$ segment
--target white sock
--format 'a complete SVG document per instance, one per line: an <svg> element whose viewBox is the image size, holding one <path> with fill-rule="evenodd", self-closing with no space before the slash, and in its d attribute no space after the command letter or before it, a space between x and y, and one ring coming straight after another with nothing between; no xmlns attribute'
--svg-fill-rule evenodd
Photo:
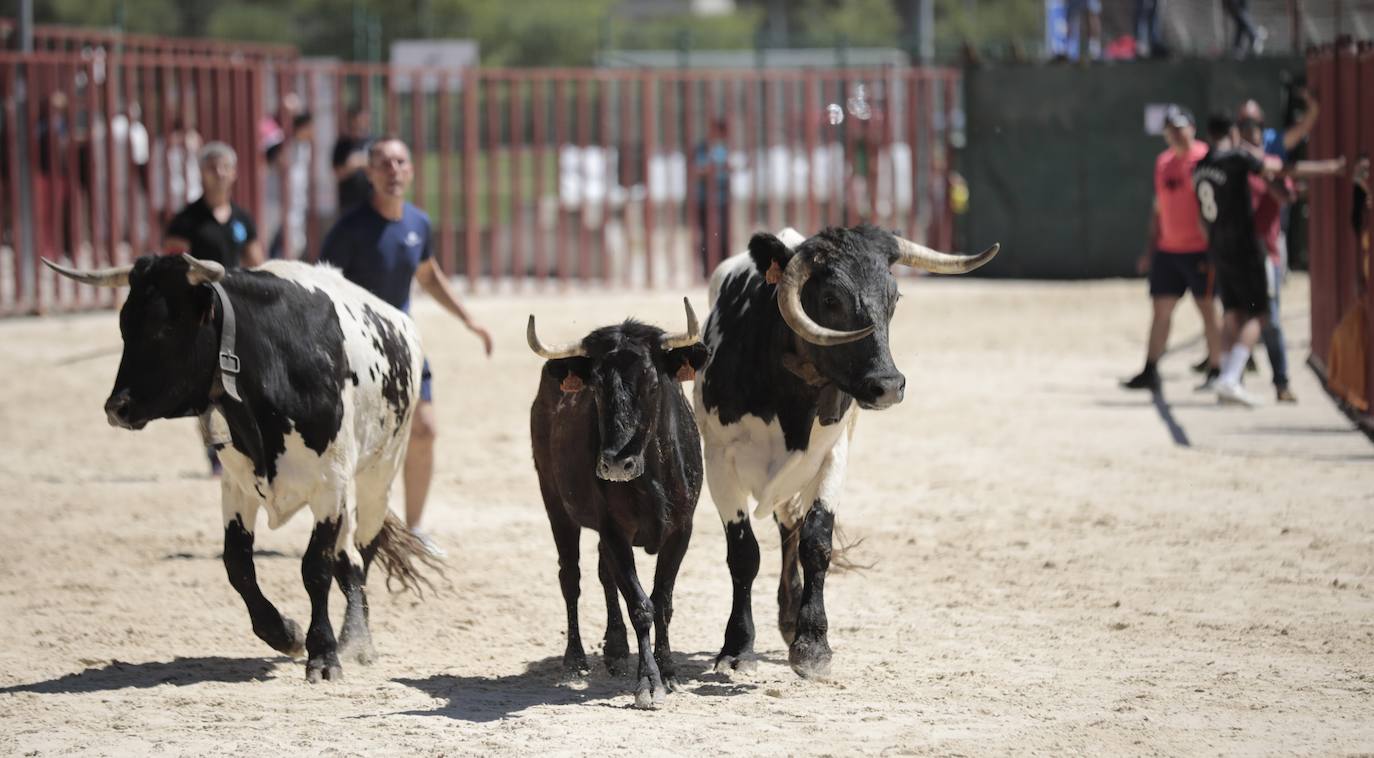
<svg viewBox="0 0 1374 758"><path fill-rule="evenodd" d="M1244 368L1250 357L1250 348L1242 343L1238 343L1222 356L1220 375L1220 381L1230 385L1238 385Z"/></svg>

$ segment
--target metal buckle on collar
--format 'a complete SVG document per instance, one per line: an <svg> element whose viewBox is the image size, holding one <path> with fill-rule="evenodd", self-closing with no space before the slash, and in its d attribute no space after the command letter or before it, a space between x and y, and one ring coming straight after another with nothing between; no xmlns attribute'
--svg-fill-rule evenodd
<svg viewBox="0 0 1374 758"><path fill-rule="evenodd" d="M240 371L240 360L237 355L226 352L219 352L219 367L222 372L237 375Z"/></svg>

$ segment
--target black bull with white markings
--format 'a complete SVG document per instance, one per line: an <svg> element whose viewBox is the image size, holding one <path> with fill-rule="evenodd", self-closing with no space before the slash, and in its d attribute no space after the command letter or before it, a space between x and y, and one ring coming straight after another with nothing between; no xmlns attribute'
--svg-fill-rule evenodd
<svg viewBox="0 0 1374 758"><path fill-rule="evenodd" d="M220 454L224 467L221 488L225 533L223 558L229 581L246 603L256 635L283 654L307 656L307 680L341 678L340 655L366 664L374 658L364 583L375 558L402 587L419 590L416 560L437 568L387 506L390 484L403 461L418 393L422 355L415 327L408 317L328 268L275 260L255 270L226 273L219 264L183 257L143 257L132 265L98 271L75 271L44 261L67 277L96 286L130 286L129 296L119 315L124 354L105 410L110 424L135 431L154 419L193 416L213 411L222 415L230 435ZM252 556L257 512L263 508L273 529L307 506L316 522L300 568L313 610L307 632L277 609L259 590ZM336 578L347 602L340 639L336 640L328 614L328 595Z"/></svg>
<svg viewBox="0 0 1374 758"><path fill-rule="evenodd" d="M638 643L639 662L636 704L640 708L656 707L676 682L668 635L675 578L691 537L692 518L702 483L701 441L680 383L691 379L706 357L690 305L684 301L689 327L685 334L666 335L661 329L633 321L595 330L578 343L552 349L541 344L531 315L527 336L531 349L546 360L538 392L531 409L531 435L535 467L559 557L559 579L566 606L568 628L564 667L580 671L588 668L578 625L580 528L591 529L599 534L599 577L605 593L608 618L604 650L606 664L613 674L627 670L629 650L615 588L623 594ZM644 593L635 568L633 545L658 554L652 596ZM651 624L656 635L651 652L649 632Z"/></svg>
<svg viewBox="0 0 1374 758"><path fill-rule="evenodd" d="M939 273L966 273L996 256L997 246L971 257L937 252L868 225L849 229L828 228L807 239L791 229L752 237L748 251L725 260L712 275L706 341L710 355L695 386L696 416L704 439L706 480L726 530L728 563L733 583L733 604L716 670L752 666L755 633L751 609L751 587L759 567L759 549L750 524L749 500L755 501L754 517L773 516L781 532L782 554L778 624L795 671L804 677L828 676L831 658L823 596L825 577L831 561L834 515L858 408L880 410L902 401L906 380L892 362L887 331L899 297L891 266L901 264Z"/></svg>

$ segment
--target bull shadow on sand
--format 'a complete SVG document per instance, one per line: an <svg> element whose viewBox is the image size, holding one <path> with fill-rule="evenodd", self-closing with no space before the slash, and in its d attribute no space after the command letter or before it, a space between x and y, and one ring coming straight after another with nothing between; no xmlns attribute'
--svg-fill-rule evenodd
<svg viewBox="0 0 1374 758"><path fill-rule="evenodd" d="M150 688L166 684L182 686L213 682L226 683L243 683L273 679L273 671L279 664L291 661L286 657L252 658L211 657L177 657L170 661L159 661L132 663L116 660L102 666L94 667L52 679L0 688L0 695L15 693L73 694L120 690Z"/></svg>
<svg viewBox="0 0 1374 758"><path fill-rule="evenodd" d="M411 710L388 715L435 716L476 723L496 721L535 707L584 704L609 708L632 708L635 675L613 676L606 672L603 659L596 655L588 655L592 671L584 675L571 674L563 670L561 657L552 657L531 663L521 674L498 677L459 676L443 674L420 679L397 678L393 681L419 690L436 699L447 699L447 704L431 710ZM668 695L668 699L696 696L720 697L747 694L759 685L752 682L733 681L724 675L712 673L715 653L700 652L691 654L675 653L681 689ZM638 662L633 654L630 659L632 673Z"/></svg>

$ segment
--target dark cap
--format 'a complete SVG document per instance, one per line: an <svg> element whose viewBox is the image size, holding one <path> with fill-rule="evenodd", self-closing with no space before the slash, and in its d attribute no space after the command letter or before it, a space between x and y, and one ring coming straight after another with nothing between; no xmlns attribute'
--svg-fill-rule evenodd
<svg viewBox="0 0 1374 758"><path fill-rule="evenodd" d="M1184 106L1177 104L1171 104L1167 106L1164 117L1164 122L1165 126L1171 126L1177 128L1182 128L1195 125L1195 121L1192 113Z"/></svg>

